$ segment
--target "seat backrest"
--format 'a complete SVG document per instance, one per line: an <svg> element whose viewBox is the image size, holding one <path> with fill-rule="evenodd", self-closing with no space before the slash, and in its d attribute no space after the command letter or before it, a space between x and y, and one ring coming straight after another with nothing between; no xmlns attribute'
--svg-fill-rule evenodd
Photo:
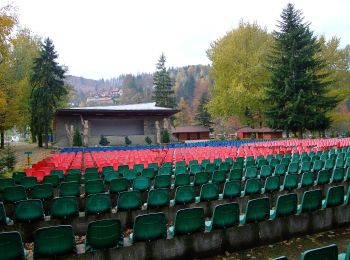
<svg viewBox="0 0 350 260"><path fill-rule="evenodd" d="M260 193L262 187L261 180L256 178L251 178L253 179L248 179L245 184L245 191L244 189L245 195Z"/></svg>
<svg viewBox="0 0 350 260"><path fill-rule="evenodd" d="M230 198L239 197L241 194L241 182L238 180L233 180L231 181L226 181L224 186L223 193L223 197L226 198Z"/></svg>
<svg viewBox="0 0 350 260"><path fill-rule="evenodd" d="M174 175L183 174L187 174L187 167L185 166L177 166L175 169L174 173L176 174Z"/></svg>
<svg viewBox="0 0 350 260"><path fill-rule="evenodd" d="M205 227L204 208L200 208L196 207L198 208L192 208L182 209L178 210L175 217L174 230L174 234L177 235L181 235L190 234L195 232L204 231Z"/></svg>
<svg viewBox="0 0 350 260"><path fill-rule="evenodd" d="M301 168L300 171L303 172L307 172L312 170L312 163L309 161L305 161L301 164Z"/></svg>
<svg viewBox="0 0 350 260"><path fill-rule="evenodd" d="M330 259L338 259L338 248L336 244L333 244L328 246L312 249L302 252L301 257L300 259L303 260Z"/></svg>
<svg viewBox="0 0 350 260"><path fill-rule="evenodd" d="M156 177L155 175L154 184L154 188L170 188L171 184L171 175L157 175Z"/></svg>
<svg viewBox="0 0 350 260"><path fill-rule="evenodd" d="M11 231L13 232L4 232L0 233L0 245L1 259L15 259L24 260L25 258L25 251L23 245L22 239L20 233L16 231Z"/></svg>
<svg viewBox="0 0 350 260"><path fill-rule="evenodd" d="M205 171L208 172L213 173L216 169L216 164L214 163L208 163L205 167Z"/></svg>
<svg viewBox="0 0 350 260"><path fill-rule="evenodd" d="M186 186L180 186L176 188L175 197L175 203L178 204L184 204L193 202L195 198L195 190L193 186L189 185L184 185Z"/></svg>
<svg viewBox="0 0 350 260"><path fill-rule="evenodd" d="M291 163L290 163L288 167L287 173L297 173L299 169L299 163L293 163L295 162Z"/></svg>
<svg viewBox="0 0 350 260"><path fill-rule="evenodd" d="M128 189L128 182L126 178L118 178L116 179L112 179L110 183L109 189L110 193L116 193L129 190Z"/></svg>
<svg viewBox="0 0 350 260"><path fill-rule="evenodd" d="M184 161L176 161L175 163L175 167L184 166L186 167L186 162Z"/></svg>
<svg viewBox="0 0 350 260"><path fill-rule="evenodd" d="M260 198L249 200L246 207L245 217L245 222L248 223L253 222L255 223L265 219L269 219L270 215L270 207L269 198L265 197L264 198Z"/></svg>
<svg viewBox="0 0 350 260"><path fill-rule="evenodd" d="M263 165L261 168L260 172L260 176L262 177L266 177L271 176L272 172L272 167L269 165Z"/></svg>
<svg viewBox="0 0 350 260"><path fill-rule="evenodd" d="M314 184L314 181L315 177L313 172L304 172L302 175L301 182L301 186L303 187L310 186Z"/></svg>
<svg viewBox="0 0 350 260"><path fill-rule="evenodd" d="M284 175L286 172L286 165L282 164L278 164L275 166L274 175Z"/></svg>
<svg viewBox="0 0 350 260"><path fill-rule="evenodd" d="M197 173L202 171L202 166L197 164L193 165L190 167L190 174L195 175Z"/></svg>
<svg viewBox="0 0 350 260"><path fill-rule="evenodd" d="M230 163L228 162L224 162L220 164L219 169L220 170L227 172L230 170Z"/></svg>
<svg viewBox="0 0 350 260"><path fill-rule="evenodd" d="M272 158L270 162L270 166L274 168L276 167L276 165L280 164L280 159L274 158Z"/></svg>
<svg viewBox="0 0 350 260"><path fill-rule="evenodd" d="M60 181L60 179L58 175L46 175L48 176L44 176L43 181L44 184L50 184L54 187L57 187L59 185Z"/></svg>
<svg viewBox="0 0 350 260"><path fill-rule="evenodd" d="M317 174L316 185L318 185L325 184L330 182L330 171L327 169L323 169L325 170L320 170Z"/></svg>
<svg viewBox="0 0 350 260"><path fill-rule="evenodd" d="M117 179L119 177L119 173L115 171L108 171L104 173L104 180L106 183L110 183L112 181L110 180Z"/></svg>
<svg viewBox="0 0 350 260"><path fill-rule="evenodd" d="M133 232L133 241L137 242L142 241L150 241L168 237L167 236L167 228L166 224L167 224L166 218L164 213L149 213L151 214L139 215L135 218Z"/></svg>
<svg viewBox="0 0 350 260"><path fill-rule="evenodd" d="M102 174L106 174L104 173L109 172L114 171L114 170L113 166L109 165L107 166L103 166L102 169Z"/></svg>
<svg viewBox="0 0 350 260"><path fill-rule="evenodd" d="M79 196L80 194L80 184L77 182L64 182L62 183L61 184L59 190L60 197L69 196Z"/></svg>
<svg viewBox="0 0 350 260"><path fill-rule="evenodd" d="M345 193L343 185L341 185L337 186L329 187L327 191L326 198L326 207L333 207L341 205L344 203L344 193Z"/></svg>
<svg viewBox="0 0 350 260"><path fill-rule="evenodd" d="M289 190L296 188L298 184L298 175L296 174L288 174L286 175L285 176L283 186L284 189Z"/></svg>
<svg viewBox="0 0 350 260"><path fill-rule="evenodd" d="M150 179L146 177L142 176L139 176L133 180L133 188L134 190L145 191L149 189L150 187Z"/></svg>
<svg viewBox="0 0 350 260"><path fill-rule="evenodd" d="M134 170L126 170L123 175L123 178L124 176L127 180L131 180L130 181L135 179L138 175L136 171Z"/></svg>
<svg viewBox="0 0 350 260"><path fill-rule="evenodd" d="M119 219L105 219L101 220L91 221L88 225L86 236L86 241L85 243L86 247L85 249L87 253L93 250L99 249L103 249L119 247L123 247L123 231L121 223Z"/></svg>
<svg viewBox="0 0 350 260"><path fill-rule="evenodd" d="M322 191L319 189L315 190L312 190L304 192L302 197L301 206L301 212L310 212L321 208L322 204Z"/></svg>
<svg viewBox="0 0 350 260"><path fill-rule="evenodd" d="M67 170L67 175L68 175L73 173L74 174L79 174L80 175L81 174L81 170L77 168L71 168Z"/></svg>
<svg viewBox="0 0 350 260"><path fill-rule="evenodd" d="M98 172L86 172L86 173L84 178L86 183L88 181L99 180L100 178L100 176Z"/></svg>
<svg viewBox="0 0 350 260"><path fill-rule="evenodd" d="M50 184L38 184L33 187L32 193L31 195L32 199L38 199L45 200L53 198L54 194L53 186Z"/></svg>
<svg viewBox="0 0 350 260"><path fill-rule="evenodd" d="M180 186L189 185L190 181L190 175L188 174L177 174L179 175L175 175L175 181L174 186L176 187Z"/></svg>
<svg viewBox="0 0 350 260"><path fill-rule="evenodd" d="M97 194L91 194L87 196L85 204L85 212L88 214L100 214L106 212L110 212L111 208L111 199L109 195L109 194L104 193L101 193Z"/></svg>
<svg viewBox="0 0 350 260"><path fill-rule="evenodd" d="M90 180L92 181L87 181L85 184L85 193L86 195L99 193L103 193L104 191L104 185L103 180Z"/></svg>
<svg viewBox="0 0 350 260"><path fill-rule="evenodd" d="M127 211L131 210L140 209L142 205L141 195L140 191L134 190L133 191L129 191L121 192L118 197L117 208L118 211Z"/></svg>
<svg viewBox="0 0 350 260"><path fill-rule="evenodd" d="M207 201L214 200L218 199L219 195L219 189L217 184L213 183L206 183L208 184L204 184L201 186L200 195L200 200L203 201Z"/></svg>
<svg viewBox="0 0 350 260"><path fill-rule="evenodd" d="M280 186L280 180L279 176L271 176L267 177L267 178L265 182L265 193L267 192L271 192L279 190Z"/></svg>
<svg viewBox="0 0 350 260"><path fill-rule="evenodd" d="M335 160L331 159L327 159L325 162L324 169L332 169L333 168L335 164Z"/></svg>
<svg viewBox="0 0 350 260"><path fill-rule="evenodd" d="M331 179L333 183L334 182L340 182L344 180L344 169L342 168L334 168Z"/></svg>
<svg viewBox="0 0 350 260"><path fill-rule="evenodd" d="M148 208L156 208L165 206L169 205L170 198L169 195L169 190L166 188L160 188L156 189L153 189L148 192L147 207Z"/></svg>
<svg viewBox="0 0 350 260"><path fill-rule="evenodd" d="M90 173L98 173L98 168L94 167L88 167L90 168L86 168L85 171L85 175L89 174Z"/></svg>
<svg viewBox="0 0 350 260"><path fill-rule="evenodd" d="M60 226L54 226L41 228L37 230L34 235L34 258L45 257L50 257L50 258L67 254L72 253L76 253L76 247L74 233L71 225L62 225Z"/></svg>
<svg viewBox="0 0 350 260"><path fill-rule="evenodd" d="M13 178L16 184L20 184L21 179L26 176L26 173L24 172L14 172L12 176L12 180ZM0 186L0 191L2 190L1 187L1 183Z"/></svg>
<svg viewBox="0 0 350 260"><path fill-rule="evenodd" d="M288 193L290 194L286 194L278 196L276 204L276 217L283 217L296 214L297 212L297 207L298 201L297 194L295 193Z"/></svg>
<svg viewBox="0 0 350 260"><path fill-rule="evenodd" d="M42 201L38 199L28 199L30 200L25 200L19 201L15 203L14 212L14 221L17 222L31 222L37 220L43 220L44 218L44 211Z"/></svg>
<svg viewBox="0 0 350 260"><path fill-rule="evenodd" d="M257 176L257 171L258 173L257 167L248 167L246 168L245 177L246 179L251 178L256 178Z"/></svg>
<svg viewBox="0 0 350 260"><path fill-rule="evenodd" d="M195 173L194 180L194 185L201 185L209 182L209 173L207 172L200 172L196 174Z"/></svg>
<svg viewBox="0 0 350 260"><path fill-rule="evenodd" d="M231 169L230 173L229 174L229 180L241 180L243 176L243 170L241 169Z"/></svg>
<svg viewBox="0 0 350 260"><path fill-rule="evenodd" d="M54 169L50 171L50 175L55 175L59 177L59 179L63 180L62 179L64 178L64 174L63 170L60 170Z"/></svg>
<svg viewBox="0 0 350 260"><path fill-rule="evenodd" d="M226 228L239 224L239 216L240 214L239 203L235 202L229 202L231 203L220 204L216 206L215 206L212 219L213 223L212 222L212 227L213 229Z"/></svg>
<svg viewBox="0 0 350 260"><path fill-rule="evenodd" d="M159 170L159 175L171 175L172 171L172 168L168 166L162 166Z"/></svg>
<svg viewBox="0 0 350 260"><path fill-rule="evenodd" d="M73 216L75 216L79 214L79 209L78 198L76 197L70 196L72 197L62 197L54 198L51 202L51 206L50 213L51 217L56 218L67 218Z"/></svg>
<svg viewBox="0 0 350 260"><path fill-rule="evenodd" d="M0 225L7 224L8 220L7 216L6 215L6 211L3 203L1 201L0 204Z"/></svg>
<svg viewBox="0 0 350 260"><path fill-rule="evenodd" d="M80 183L81 179L81 175L80 173L72 172L74 173L69 173L65 176L65 180L63 181L67 182L70 182L74 181Z"/></svg>
<svg viewBox="0 0 350 260"><path fill-rule="evenodd" d="M215 171L212 176L212 182L215 183L220 183L225 182L226 178L226 172L223 170L217 170L219 171Z"/></svg>
<svg viewBox="0 0 350 260"><path fill-rule="evenodd" d="M37 178L33 176L26 176L21 179L21 185L25 187L27 189L32 189L38 182Z"/></svg>
<svg viewBox="0 0 350 260"><path fill-rule="evenodd" d="M14 202L27 199L27 196L25 188L22 186L16 185L18 186L14 186L6 187L5 188L3 192L3 199L5 203L14 203Z"/></svg>
<svg viewBox="0 0 350 260"><path fill-rule="evenodd" d="M155 168L145 168L147 169L143 169L142 174L142 176L152 179L155 177L155 173L156 173L154 169Z"/></svg>

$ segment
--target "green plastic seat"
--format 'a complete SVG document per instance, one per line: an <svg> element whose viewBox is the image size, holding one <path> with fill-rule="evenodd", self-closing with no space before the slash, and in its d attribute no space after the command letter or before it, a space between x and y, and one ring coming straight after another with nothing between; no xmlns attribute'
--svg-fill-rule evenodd
<svg viewBox="0 0 350 260"><path fill-rule="evenodd" d="M187 169L187 167L185 166L177 166L174 171L175 176L176 175L181 174L188 174Z"/></svg>
<svg viewBox="0 0 350 260"><path fill-rule="evenodd" d="M241 182L237 180L233 180L231 181L227 181L225 182L222 197L225 198L232 198L239 197L241 194Z"/></svg>
<svg viewBox="0 0 350 260"><path fill-rule="evenodd" d="M239 218L240 214L239 203L235 202L230 202L232 203L228 203L217 205L215 206L211 220L205 222L206 230L210 231L214 229L223 229L238 225L239 223Z"/></svg>
<svg viewBox="0 0 350 260"><path fill-rule="evenodd" d="M190 183L190 175L188 174L177 174L179 175L175 175L175 179L174 186L175 187L187 185L191 184Z"/></svg>
<svg viewBox="0 0 350 260"><path fill-rule="evenodd" d="M25 222L29 223L33 221L39 220L43 220L44 218L44 211L42 201L38 199L28 199L30 200L25 200L19 201L15 203L14 212L14 221L17 222Z"/></svg>
<svg viewBox="0 0 350 260"><path fill-rule="evenodd" d="M195 191L194 186L188 185L184 185L186 186L180 186L176 188L174 200L171 200L170 204L172 205L177 204L185 204L190 203L195 201Z"/></svg>
<svg viewBox="0 0 350 260"><path fill-rule="evenodd" d="M327 159L325 162L324 167L325 170L329 170L334 168L333 167L335 166L335 160L331 159Z"/></svg>
<svg viewBox="0 0 350 260"><path fill-rule="evenodd" d="M313 155L315 156L312 156L310 161L313 163L314 162L317 160L320 160L320 157L317 155Z"/></svg>
<svg viewBox="0 0 350 260"><path fill-rule="evenodd" d="M50 184L38 184L34 186L31 194L31 198L34 199L38 199L43 200L43 201L52 199L54 197L54 193L53 186Z"/></svg>
<svg viewBox="0 0 350 260"><path fill-rule="evenodd" d="M346 158L344 167L347 168L349 168L350 166L350 156Z"/></svg>
<svg viewBox="0 0 350 260"><path fill-rule="evenodd" d="M64 178L64 174L63 170L57 170L55 169L50 171L50 175L54 175L58 176L60 180L63 180Z"/></svg>
<svg viewBox="0 0 350 260"><path fill-rule="evenodd" d="M287 170L287 173L291 174L295 174L298 173L299 169L299 163L290 163Z"/></svg>
<svg viewBox="0 0 350 260"><path fill-rule="evenodd" d="M3 192L3 201L6 203L14 203L21 200L26 200L27 198L27 196L25 188L23 186L17 185L19 186L5 187L5 188Z"/></svg>
<svg viewBox="0 0 350 260"><path fill-rule="evenodd" d="M86 214L99 214L112 211L111 210L111 199L109 195L109 194L104 193L101 193L97 194L91 194L87 196L85 204L85 210Z"/></svg>
<svg viewBox="0 0 350 260"><path fill-rule="evenodd" d="M229 174L229 178L230 182L232 180L242 180L243 174L243 170L241 169L231 169L230 173Z"/></svg>
<svg viewBox="0 0 350 260"><path fill-rule="evenodd" d="M146 177L150 179L154 179L156 174L156 171L152 168L145 168L147 169L143 169L142 174L142 176Z"/></svg>
<svg viewBox="0 0 350 260"><path fill-rule="evenodd" d="M217 184L213 183L206 183L208 184L204 184L201 186L200 195L198 199L200 201L206 201L217 200L219 197L219 189Z"/></svg>
<svg viewBox="0 0 350 260"><path fill-rule="evenodd" d="M176 161L175 164L175 168L180 166L183 167L183 166L186 167L186 161L182 161L184 160L180 161Z"/></svg>
<svg viewBox="0 0 350 260"><path fill-rule="evenodd" d="M33 176L26 176L21 179L21 184L19 184L26 188L24 189L30 190L37 184L38 184L37 178Z"/></svg>
<svg viewBox="0 0 350 260"><path fill-rule="evenodd" d="M258 169L255 167L247 167L245 173L244 178L245 176L245 179L255 178L257 177Z"/></svg>
<svg viewBox="0 0 350 260"><path fill-rule="evenodd" d="M23 172L19 171L21 172L14 172L12 176L12 180L13 178L16 184L20 184L22 178L26 176L26 174L27 173ZM1 186L1 180L0 183L0 191L2 191Z"/></svg>
<svg viewBox="0 0 350 260"><path fill-rule="evenodd" d="M5 179L0 179L0 192L3 192L6 187L10 187L15 186L15 180L11 178L3 178Z"/></svg>
<svg viewBox="0 0 350 260"><path fill-rule="evenodd" d="M192 165L190 168L190 174L193 175L198 174L196 173L202 172L202 166L197 164L196 165Z"/></svg>
<svg viewBox="0 0 350 260"><path fill-rule="evenodd" d="M262 193L270 193L276 191L278 191L280 188L280 178L277 176L269 176L271 177L267 177L266 179L264 188L262 189Z"/></svg>
<svg viewBox="0 0 350 260"><path fill-rule="evenodd" d="M235 162L238 162L243 163L244 161L244 157L237 157L235 160Z"/></svg>
<svg viewBox="0 0 350 260"><path fill-rule="evenodd" d="M234 162L231 169L238 169L243 170L244 166L244 165L243 161L238 161Z"/></svg>
<svg viewBox="0 0 350 260"><path fill-rule="evenodd" d="M173 167L173 163L169 161L165 162L163 162L161 166L164 167L162 166L167 167L173 168L171 167Z"/></svg>
<svg viewBox="0 0 350 260"><path fill-rule="evenodd" d="M128 181L132 181L138 177L138 175L136 171L134 170L127 170L122 176L128 180Z"/></svg>
<svg viewBox="0 0 350 260"><path fill-rule="evenodd" d="M171 175L172 173L172 169L171 167L163 166L159 169L159 173L157 174L162 175Z"/></svg>
<svg viewBox="0 0 350 260"><path fill-rule="evenodd" d="M232 166L234 161L233 162L233 158L229 157L228 157L226 158L225 158L224 162L230 163L228 164L231 166Z"/></svg>
<svg viewBox="0 0 350 260"><path fill-rule="evenodd" d="M218 170L214 172L212 176L212 180L210 180L214 183L218 183L216 184L223 183L226 181L226 171L222 170Z"/></svg>
<svg viewBox="0 0 350 260"><path fill-rule="evenodd" d="M76 249L75 238L72 226L66 225L62 225L58 226L54 226L41 228L37 230L34 235L34 258L45 257L53 258L55 257L62 256L67 254L76 253Z"/></svg>
<svg viewBox="0 0 350 260"><path fill-rule="evenodd" d="M192 166L197 165L198 165L198 160L194 159L195 160L190 160L188 164L188 168L191 169Z"/></svg>
<svg viewBox="0 0 350 260"><path fill-rule="evenodd" d="M220 171L224 171L226 173L230 171L231 165L229 162L224 162L220 164L219 169Z"/></svg>
<svg viewBox="0 0 350 260"><path fill-rule="evenodd" d="M287 167L288 167L290 162L290 158L282 158L280 162L280 164L282 164L286 166Z"/></svg>
<svg viewBox="0 0 350 260"><path fill-rule="evenodd" d="M279 164L280 164L280 160L276 158L273 158L272 160L271 158L270 165L273 169L274 168Z"/></svg>
<svg viewBox="0 0 350 260"><path fill-rule="evenodd" d="M139 174L141 174L144 169L144 165L142 164L136 164L133 166L133 170L134 170Z"/></svg>
<svg viewBox="0 0 350 260"><path fill-rule="evenodd" d="M271 210L270 211L270 217L271 219L275 219L277 217L285 217L287 216L296 214L297 212L298 199L296 193L288 193L290 194L286 194L278 196L275 208Z"/></svg>
<svg viewBox="0 0 350 260"><path fill-rule="evenodd" d="M245 187L241 194L241 196L249 195L254 194L260 193L262 188L261 180L256 178L252 178L254 179L248 179L245 183Z"/></svg>
<svg viewBox="0 0 350 260"><path fill-rule="evenodd" d="M265 166L269 165L268 161L264 159L259 159L261 160L258 160L257 164L257 168L260 169L261 169L262 166Z"/></svg>
<svg viewBox="0 0 350 260"><path fill-rule="evenodd" d="M84 178L85 182L97 180L101 179L100 178L100 176L98 172L86 172L85 176Z"/></svg>
<svg viewBox="0 0 350 260"><path fill-rule="evenodd" d="M24 260L26 259L25 255L25 251L23 245L22 238L19 232L15 231L10 231L12 232L1 232L0 235L0 250L1 254L0 258L3 259L13 259Z"/></svg>
<svg viewBox="0 0 350 260"><path fill-rule="evenodd" d="M296 174L287 174L284 179L283 184L281 188L281 190L290 190L294 189L298 187L298 175Z"/></svg>
<svg viewBox="0 0 350 260"><path fill-rule="evenodd" d="M119 165L117 170L120 175L125 176L125 175L129 170L129 166L127 165Z"/></svg>
<svg viewBox="0 0 350 260"><path fill-rule="evenodd" d="M281 175L285 175L286 171L286 165L282 164L279 164L275 166L274 175L278 175L277 176Z"/></svg>
<svg viewBox="0 0 350 260"><path fill-rule="evenodd" d="M213 161L213 163L217 166L215 167L219 167L221 165L222 161L222 159L220 158L215 158Z"/></svg>
<svg viewBox="0 0 350 260"><path fill-rule="evenodd" d="M306 212L316 211L315 210L321 209L322 205L322 191L319 189L315 190L313 190L304 192L302 198L301 204L298 205L298 214Z"/></svg>
<svg viewBox="0 0 350 260"><path fill-rule="evenodd" d="M154 169L155 172L158 172L159 168L158 163L149 163L148 166L148 168L150 168Z"/></svg>
<svg viewBox="0 0 350 260"><path fill-rule="evenodd" d="M350 180L350 167L346 169L345 178L344 176L344 181Z"/></svg>
<svg viewBox="0 0 350 260"><path fill-rule="evenodd" d="M330 182L332 183L336 183L341 182L344 180L344 169L342 168L334 168L331 178Z"/></svg>
<svg viewBox="0 0 350 260"><path fill-rule="evenodd" d="M322 208L326 208L338 206L343 204L344 202L344 196L345 192L344 187L343 185L341 185L337 186L329 187L327 191L325 200L322 200Z"/></svg>
<svg viewBox="0 0 350 260"><path fill-rule="evenodd" d="M204 159L201 161L201 165L204 170L206 166L206 165L210 163L210 160L208 159Z"/></svg>
<svg viewBox="0 0 350 260"><path fill-rule="evenodd" d="M148 193L147 204L147 208L158 208L166 206L168 206L170 201L169 194L169 190L165 188L157 188L159 189L154 189L149 191Z"/></svg>
<svg viewBox="0 0 350 260"><path fill-rule="evenodd" d="M260 198L249 200L246 206L245 214L240 216L240 222L241 224L252 223L256 223L265 219L269 219L270 217L270 205L269 198L265 197L264 198Z"/></svg>
<svg viewBox="0 0 350 260"><path fill-rule="evenodd" d="M318 160L314 161L312 172L313 170L313 172L317 172L321 170L322 168L323 170L324 161L320 160Z"/></svg>
<svg viewBox="0 0 350 260"><path fill-rule="evenodd" d="M345 162L343 158L338 158L337 160L336 158L335 164L335 168L344 168Z"/></svg>
<svg viewBox="0 0 350 260"><path fill-rule="evenodd" d="M312 170L312 166L313 166L312 162L308 161L304 162L301 164L300 170L300 173L306 172L310 172Z"/></svg>
<svg viewBox="0 0 350 260"><path fill-rule="evenodd" d="M118 248L123 247L124 242L123 239L123 231L121 223L119 219L105 219L93 221L88 224L86 235L85 246L85 252L91 252L95 250L105 249L112 248Z"/></svg>
<svg viewBox="0 0 350 260"><path fill-rule="evenodd" d="M139 215L135 218L132 237L132 241L135 242L151 241L159 239L165 239L167 236L167 225L166 227L167 222L166 217L164 213L151 213L149 214Z"/></svg>
<svg viewBox="0 0 350 260"><path fill-rule="evenodd" d="M315 185L321 185L326 184L330 182L331 174L330 176L330 171L325 169L326 170L321 170L317 173L317 177L315 181Z"/></svg>
<svg viewBox="0 0 350 260"><path fill-rule="evenodd" d="M134 191L129 191L121 192L118 197L117 208L118 211L129 211L133 210L140 209L142 205L141 195L140 191L136 190L132 190Z"/></svg>
<svg viewBox="0 0 350 260"><path fill-rule="evenodd" d="M269 165L263 165L261 168L259 177L260 176L261 178L265 178L271 176L272 174L272 170L273 170L271 166Z"/></svg>
<svg viewBox="0 0 350 260"><path fill-rule="evenodd" d="M154 184L154 188L170 188L171 186L171 175L157 175L156 177L155 175ZM178 177L177 175L176 177Z"/></svg>
<svg viewBox="0 0 350 260"><path fill-rule="evenodd" d="M125 178L119 178L117 179L112 179L110 183L109 189L110 193L117 193L125 191L129 190L128 189L128 180Z"/></svg>
<svg viewBox="0 0 350 260"><path fill-rule="evenodd" d="M55 188L58 187L60 183L60 179L58 175L52 174L54 175L50 175L44 176L43 181L42 183L44 184L48 184L53 185L51 186Z"/></svg>
<svg viewBox="0 0 350 260"><path fill-rule="evenodd" d="M150 179L146 177L142 176L139 176L133 180L133 186L132 184L133 190L145 191L149 189L150 187Z"/></svg>
<svg viewBox="0 0 350 260"><path fill-rule="evenodd" d="M350 243L347 247L346 251L347 252L338 254L338 260L349 260L350 258Z"/></svg>
<svg viewBox="0 0 350 260"><path fill-rule="evenodd" d="M205 167L205 171L211 173L213 173L216 169L217 167L215 163L208 163Z"/></svg>
<svg viewBox="0 0 350 260"><path fill-rule="evenodd" d="M202 208L189 208L185 209L181 209L176 212L175 220L174 222L174 226L170 227L169 230L169 234L173 236L182 235L188 235L196 232L200 232L205 230L205 226L204 209Z"/></svg>
<svg viewBox="0 0 350 260"><path fill-rule="evenodd" d="M1 201L0 204L0 226L3 225L9 224L7 223L11 220L7 217L5 208L3 203Z"/></svg>
<svg viewBox="0 0 350 260"><path fill-rule="evenodd" d="M104 175L104 182L108 184L112 181L111 180L119 178L119 173L115 171L108 171L110 172L106 172Z"/></svg>
<svg viewBox="0 0 350 260"><path fill-rule="evenodd" d="M76 168L71 168L67 170L67 175L72 174L77 174L81 175L81 170Z"/></svg>
<svg viewBox="0 0 350 260"><path fill-rule="evenodd" d="M78 216L79 212L79 208L78 199L79 198L71 196L73 197L61 197L55 198L51 201L51 205L50 214L52 218L61 218L65 219L74 216Z"/></svg>
<svg viewBox="0 0 350 260"><path fill-rule="evenodd" d="M193 185L198 186L203 185L201 184L205 184L209 182L209 173L207 172L199 172L201 173L197 173L194 177Z"/></svg>
<svg viewBox="0 0 350 260"><path fill-rule="evenodd" d="M76 182L80 183L81 181L81 174L79 173L71 172L73 173L68 173L65 177L64 182Z"/></svg>
<svg viewBox="0 0 350 260"><path fill-rule="evenodd" d="M59 191L59 195L60 197L69 196L80 196L80 184L77 182L62 182L60 185Z"/></svg>
<svg viewBox="0 0 350 260"><path fill-rule="evenodd" d="M85 169L85 175L91 173L98 173L98 168L96 167L89 167Z"/></svg>
<svg viewBox="0 0 350 260"><path fill-rule="evenodd" d="M108 172L114 172L114 170L113 166L109 165L107 166L103 166L102 169L102 174L104 175Z"/></svg>
<svg viewBox="0 0 350 260"><path fill-rule="evenodd" d="M333 245L330 245L323 247L312 249L302 252L300 260L307 260L330 259L328 260L334 259L338 260L338 248L336 244L331 244Z"/></svg>
<svg viewBox="0 0 350 260"><path fill-rule="evenodd" d="M104 191L104 185L103 180L94 180L90 181L87 181L85 184L85 194L88 195L92 194L103 193Z"/></svg>
<svg viewBox="0 0 350 260"><path fill-rule="evenodd" d="M247 160L245 166L246 168L255 167L256 167L255 161L254 158L251 160Z"/></svg>
<svg viewBox="0 0 350 260"><path fill-rule="evenodd" d="M302 174L301 180L299 184L298 183L298 187L308 187L313 185L314 183L315 177L313 172L306 172Z"/></svg>

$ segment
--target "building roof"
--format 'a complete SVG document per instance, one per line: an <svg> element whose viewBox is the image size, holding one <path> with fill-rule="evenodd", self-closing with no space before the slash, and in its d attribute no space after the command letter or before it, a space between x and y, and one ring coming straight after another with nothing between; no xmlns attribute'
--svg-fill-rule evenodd
<svg viewBox="0 0 350 260"><path fill-rule="evenodd" d="M282 132L282 130L275 130L267 127L259 128L258 128L245 127L241 128L237 130L236 129L236 133L242 133L240 132L247 133L269 133Z"/></svg>
<svg viewBox="0 0 350 260"><path fill-rule="evenodd" d="M172 129L172 133L186 133L203 132L210 132L209 128L201 126L184 126L182 127L177 127Z"/></svg>
<svg viewBox="0 0 350 260"><path fill-rule="evenodd" d="M56 113L56 115L77 115L84 114L95 115L93 114L102 115L158 115L169 116L175 114L180 110L170 108L162 107L158 107L155 102L152 103L146 103L125 105L105 106L78 107L70 108L59 109Z"/></svg>

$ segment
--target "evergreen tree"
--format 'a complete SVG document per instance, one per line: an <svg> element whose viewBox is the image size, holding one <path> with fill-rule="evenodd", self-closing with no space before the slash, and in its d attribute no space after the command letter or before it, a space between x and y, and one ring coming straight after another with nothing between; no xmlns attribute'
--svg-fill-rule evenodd
<svg viewBox="0 0 350 260"><path fill-rule="evenodd" d="M267 89L267 101L269 105L266 112L267 120L269 126L275 129L282 129L288 132L298 132L301 139L304 129L314 130L323 130L329 128L331 121L326 113L333 109L337 103L337 98L326 95L332 82L327 80L328 76L324 71L325 63L320 57L320 45L309 28L309 23L304 23L301 11L295 9L293 5L289 3L282 12L278 27L280 31L275 31L273 34L275 42L268 66L271 72L271 81Z"/></svg>
<svg viewBox="0 0 350 260"><path fill-rule="evenodd" d="M210 127L213 124L211 115L208 111L207 106L206 106L209 101L208 97L206 92L204 92L201 97L199 103L199 104L196 110L195 120L199 123L198 124L206 127Z"/></svg>
<svg viewBox="0 0 350 260"><path fill-rule="evenodd" d="M156 65L156 71L154 74L153 79L154 91L153 96L153 100L156 102L156 106L164 107L173 108L176 106L176 102L174 92L172 88L173 84L173 82L170 77L169 73L166 69L165 66L166 58L163 53L162 53L157 64Z"/></svg>
<svg viewBox="0 0 350 260"><path fill-rule="evenodd" d="M39 57L34 59L33 73L31 76L31 80L32 90L30 98L31 114L31 125L32 137L37 136L38 140L38 146L42 148L43 140L43 136L44 134L45 147L48 148L48 135L51 130L51 123L53 119L55 111L59 105L60 101L68 94L64 84L64 76L65 70L55 61L58 56L54 50L54 46L51 40L48 37L41 46Z"/></svg>

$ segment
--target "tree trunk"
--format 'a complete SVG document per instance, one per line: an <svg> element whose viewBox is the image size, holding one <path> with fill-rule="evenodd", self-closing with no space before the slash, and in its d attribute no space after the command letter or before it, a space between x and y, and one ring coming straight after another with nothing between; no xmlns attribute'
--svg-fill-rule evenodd
<svg viewBox="0 0 350 260"><path fill-rule="evenodd" d="M4 144L5 134L3 129L0 130L0 134L1 138L0 136L1 142L0 140L1 145L0 143L0 149L3 149L4 148Z"/></svg>
<svg viewBox="0 0 350 260"><path fill-rule="evenodd" d="M302 139L303 139L303 130L301 127L299 130L299 138Z"/></svg>
<svg viewBox="0 0 350 260"><path fill-rule="evenodd" d="M36 143L37 141L37 137L33 130L31 128L31 135L32 143Z"/></svg>
<svg viewBox="0 0 350 260"><path fill-rule="evenodd" d="M286 130L286 138L289 138L289 130Z"/></svg>
<svg viewBox="0 0 350 260"><path fill-rule="evenodd" d="M38 133L37 139L38 141L38 147L43 147L43 138L42 133Z"/></svg>
<svg viewBox="0 0 350 260"><path fill-rule="evenodd" d="M48 130L49 129L45 128L45 132L44 136L45 140L45 148L48 149L48 140L49 142L48 137Z"/></svg>

